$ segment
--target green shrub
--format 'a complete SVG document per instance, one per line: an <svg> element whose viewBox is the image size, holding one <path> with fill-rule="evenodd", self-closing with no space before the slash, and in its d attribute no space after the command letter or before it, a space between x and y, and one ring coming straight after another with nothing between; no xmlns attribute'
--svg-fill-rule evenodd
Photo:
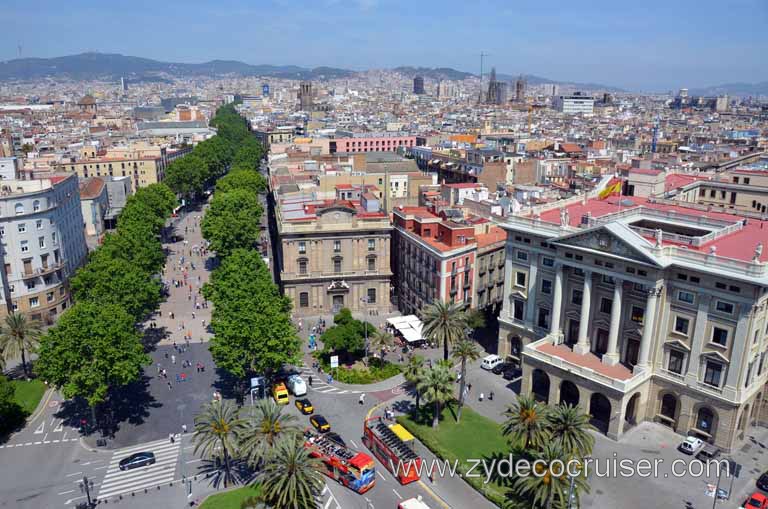
<svg viewBox="0 0 768 509"><path fill-rule="evenodd" d="M340 367L331 369L328 356L318 352L314 355L319 361L325 373L330 373L336 381L351 384L370 384L390 378L402 372L401 366L376 358L372 358L367 368L350 368Z"/></svg>

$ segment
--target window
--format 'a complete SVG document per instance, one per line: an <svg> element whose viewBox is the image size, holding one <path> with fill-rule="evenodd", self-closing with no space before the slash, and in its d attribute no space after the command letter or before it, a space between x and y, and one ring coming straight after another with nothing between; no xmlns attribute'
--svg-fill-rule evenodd
<svg viewBox="0 0 768 509"><path fill-rule="evenodd" d="M717 327L713 327L712 338L712 342L722 346L726 346L728 338L728 331L725 329Z"/></svg>
<svg viewBox="0 0 768 509"><path fill-rule="evenodd" d="M552 292L552 281L547 279L543 279L542 282L541 286L541 290L543 294L551 294Z"/></svg>
<svg viewBox="0 0 768 509"><path fill-rule="evenodd" d="M376 258L373 256L367 258L367 270L370 271L375 271L376 269Z"/></svg>
<svg viewBox="0 0 768 509"><path fill-rule="evenodd" d="M611 299L605 298L601 298L600 305L600 312L608 314L610 314L612 309L612 304L613 300Z"/></svg>
<svg viewBox="0 0 768 509"><path fill-rule="evenodd" d="M583 295L583 291L578 289L574 289L572 293L572 303L576 305L582 305Z"/></svg>
<svg viewBox="0 0 768 509"><path fill-rule="evenodd" d="M35 200L33 203L33 211L38 212L36 211L40 211L40 202L39 200Z"/></svg>
<svg viewBox="0 0 768 509"><path fill-rule="evenodd" d="M15 285L11 284L10 286L9 284L9 291L10 293L14 293L15 291Z"/></svg>
<svg viewBox="0 0 768 509"><path fill-rule="evenodd" d="M298 273L302 275L306 275L307 273L307 260L305 259L299 259L298 262Z"/></svg>
<svg viewBox="0 0 768 509"><path fill-rule="evenodd" d="M368 304L372 304L376 303L376 289L374 288L369 288L367 291L367 302Z"/></svg>
<svg viewBox="0 0 768 509"><path fill-rule="evenodd" d="M754 366L754 360L748 364L748 368L745 379L744 387L748 387L750 385L752 377Z"/></svg>
<svg viewBox="0 0 768 509"><path fill-rule="evenodd" d="M670 372L678 374L682 374L685 356L684 352L679 351L674 349L669 351L669 359L667 368Z"/></svg>
<svg viewBox="0 0 768 509"><path fill-rule="evenodd" d="M30 279L24 282L28 290L33 290L36 286L36 282L34 279Z"/></svg>
<svg viewBox="0 0 768 509"><path fill-rule="evenodd" d="M0 238L5 237L5 230L4 226L0 226Z"/></svg>
<svg viewBox="0 0 768 509"><path fill-rule="evenodd" d="M644 309L640 307L636 306L632 306L631 309L631 319L632 321L637 323L642 324L644 319Z"/></svg>
<svg viewBox="0 0 768 509"><path fill-rule="evenodd" d="M335 253L341 252L341 241L339 240L334 240L333 243L333 248Z"/></svg>
<svg viewBox="0 0 768 509"><path fill-rule="evenodd" d="M516 286L521 287L525 287L526 283L526 273L522 272L516 272Z"/></svg>
<svg viewBox="0 0 768 509"><path fill-rule="evenodd" d="M46 294L46 298L47 302L52 302L54 299L54 292L49 292Z"/></svg>
<svg viewBox="0 0 768 509"><path fill-rule="evenodd" d="M646 290L646 286L641 283L634 283L633 285L633 289L638 292L645 292Z"/></svg>
<svg viewBox="0 0 768 509"><path fill-rule="evenodd" d="M25 233L26 231L26 224L24 223L19 223L17 227L18 232L21 233Z"/></svg>
<svg viewBox="0 0 768 509"><path fill-rule="evenodd" d="M674 332L687 336L689 331L690 321L688 318L677 316L675 319Z"/></svg>
<svg viewBox="0 0 768 509"><path fill-rule="evenodd" d="M376 248L376 243L375 239L368 239L367 244L368 242L368 251L374 251Z"/></svg>
<svg viewBox="0 0 768 509"><path fill-rule="evenodd" d="M721 282L716 282L715 287L716 285L716 288L725 290L727 287L727 285Z"/></svg>
<svg viewBox="0 0 768 509"><path fill-rule="evenodd" d="M306 254L306 242L304 241L299 241L298 244L298 250L299 254Z"/></svg>
<svg viewBox="0 0 768 509"><path fill-rule="evenodd" d="M36 223L36 228L37 230L41 230L43 227L43 221L41 220L37 220Z"/></svg>
<svg viewBox="0 0 768 509"><path fill-rule="evenodd" d="M33 308L35 307L39 307L39 298L37 297L33 297L29 299L29 306Z"/></svg>
<svg viewBox="0 0 768 509"><path fill-rule="evenodd" d="M539 308L538 316L537 325L542 328L548 328L550 319L550 310L545 308Z"/></svg>
<svg viewBox="0 0 768 509"><path fill-rule="evenodd" d="M740 287L732 285L729 285L728 290L735 293L740 293Z"/></svg>
<svg viewBox="0 0 768 509"><path fill-rule="evenodd" d="M543 257L542 260L542 265L548 267L553 267L554 265L554 259L547 257Z"/></svg>
<svg viewBox="0 0 768 509"><path fill-rule="evenodd" d="M24 240L22 240L20 244L21 246L21 252L24 253L28 252L29 250L29 248L28 241Z"/></svg>
<svg viewBox="0 0 768 509"><path fill-rule="evenodd" d="M56 232L51 232L52 242L53 245L57 245L57 236Z"/></svg>
<svg viewBox="0 0 768 509"><path fill-rule="evenodd" d="M516 254L517 259L523 261L527 261L528 259L528 253L523 251L517 251Z"/></svg>
<svg viewBox="0 0 768 509"><path fill-rule="evenodd" d="M677 275L677 279L679 280L686 281L688 280L688 276L687 275L682 273L678 273Z"/></svg>
<svg viewBox="0 0 768 509"><path fill-rule="evenodd" d="M606 275L602 275L602 282L608 284L614 284L614 278L611 276Z"/></svg>
<svg viewBox="0 0 768 509"><path fill-rule="evenodd" d="M721 301L717 301L716 304L716 311L728 314L733 314L734 309L734 305L731 303Z"/></svg>
<svg viewBox="0 0 768 509"><path fill-rule="evenodd" d="M766 357L766 352L763 352L760 357L758 368L757 376L759 376L762 374L764 365L765 355Z"/></svg>
<svg viewBox="0 0 768 509"><path fill-rule="evenodd" d="M16 203L18 204L15 204L15 213L16 215L20 215L24 214L25 210L24 205L20 203Z"/></svg>
<svg viewBox="0 0 768 509"><path fill-rule="evenodd" d="M513 299L513 317L517 320L523 320L524 314L524 302L519 299Z"/></svg>
<svg viewBox="0 0 768 509"><path fill-rule="evenodd" d="M42 249L44 249L46 247L45 242L45 238L43 237L39 237L38 239L39 243L39 247Z"/></svg>
<svg viewBox="0 0 768 509"><path fill-rule="evenodd" d="M743 181L744 184L746 185L750 184L750 179L749 177L745 177Z"/></svg>
<svg viewBox="0 0 768 509"><path fill-rule="evenodd" d="M647 271L640 269L637 272L638 275L642 277L648 276L647 275Z"/></svg>
<svg viewBox="0 0 768 509"><path fill-rule="evenodd" d="M337 257L333 259L334 272L339 274L342 270L342 259L339 257Z"/></svg>
<svg viewBox="0 0 768 509"><path fill-rule="evenodd" d="M634 267L626 267L626 272L632 274L634 274L636 271Z"/></svg>
<svg viewBox="0 0 768 509"><path fill-rule="evenodd" d="M309 296L308 292L301 292L299 295L299 306L303 308L305 308L309 306Z"/></svg>
<svg viewBox="0 0 768 509"><path fill-rule="evenodd" d="M565 255L566 258L571 259L573 258L573 254L569 252L566 252Z"/></svg>
<svg viewBox="0 0 768 509"><path fill-rule="evenodd" d="M693 293L685 291L679 291L678 294L678 300L689 304L693 304L694 302L695 297Z"/></svg>
<svg viewBox="0 0 768 509"><path fill-rule="evenodd" d="M580 268L575 268L574 270L574 274L580 277L585 277L585 272Z"/></svg>
<svg viewBox="0 0 768 509"><path fill-rule="evenodd" d="M704 379L704 383L715 387L719 387L721 382L722 373L723 365L717 362L707 360L706 365Z"/></svg>

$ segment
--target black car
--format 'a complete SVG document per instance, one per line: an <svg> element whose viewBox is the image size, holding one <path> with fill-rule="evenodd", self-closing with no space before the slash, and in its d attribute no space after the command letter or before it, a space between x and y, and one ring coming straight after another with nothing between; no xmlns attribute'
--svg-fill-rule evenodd
<svg viewBox="0 0 768 509"><path fill-rule="evenodd" d="M503 373L514 366L511 363L507 362L502 362L492 368L491 371L494 374L498 375Z"/></svg>
<svg viewBox="0 0 768 509"><path fill-rule="evenodd" d="M128 470L154 464L156 461L154 453L150 452L139 452L122 459L119 463L119 470Z"/></svg>
<svg viewBox="0 0 768 509"><path fill-rule="evenodd" d="M342 446L346 446L345 442L339 434L334 432L329 432L327 433L326 433L325 437L330 439Z"/></svg>
<svg viewBox="0 0 768 509"><path fill-rule="evenodd" d="M764 472L756 481L756 485L759 489L764 491L768 491L768 472Z"/></svg>
<svg viewBox="0 0 768 509"><path fill-rule="evenodd" d="M504 371L503 376L504 379L509 381L514 380L522 376L522 370L519 368L514 367Z"/></svg>

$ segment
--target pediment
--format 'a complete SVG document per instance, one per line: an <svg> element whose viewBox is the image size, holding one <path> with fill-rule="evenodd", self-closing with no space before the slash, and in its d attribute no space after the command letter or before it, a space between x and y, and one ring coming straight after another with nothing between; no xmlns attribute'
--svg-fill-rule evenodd
<svg viewBox="0 0 768 509"><path fill-rule="evenodd" d="M676 339L672 340L671 340L664 343L664 346L668 348L677 348L686 351L690 352L691 350L690 346L686 344L686 343L680 340Z"/></svg>
<svg viewBox="0 0 768 509"><path fill-rule="evenodd" d="M552 243L555 245L585 251L598 252L610 257L621 258L655 266L662 266L652 252L653 244L624 225L619 223L611 223L575 233L563 237Z"/></svg>
<svg viewBox="0 0 768 509"><path fill-rule="evenodd" d="M706 352L703 352L700 357L709 358L720 361L724 363L729 363L729 359L721 353L716 351L710 351Z"/></svg>

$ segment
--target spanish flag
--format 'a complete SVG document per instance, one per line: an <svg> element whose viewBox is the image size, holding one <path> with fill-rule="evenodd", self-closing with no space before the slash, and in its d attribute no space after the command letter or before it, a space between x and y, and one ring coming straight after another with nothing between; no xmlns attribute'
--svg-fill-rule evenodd
<svg viewBox="0 0 768 509"><path fill-rule="evenodd" d="M622 188L622 180L618 180L613 183L608 185L604 190L599 193L599 199L602 200L614 194L621 194Z"/></svg>

